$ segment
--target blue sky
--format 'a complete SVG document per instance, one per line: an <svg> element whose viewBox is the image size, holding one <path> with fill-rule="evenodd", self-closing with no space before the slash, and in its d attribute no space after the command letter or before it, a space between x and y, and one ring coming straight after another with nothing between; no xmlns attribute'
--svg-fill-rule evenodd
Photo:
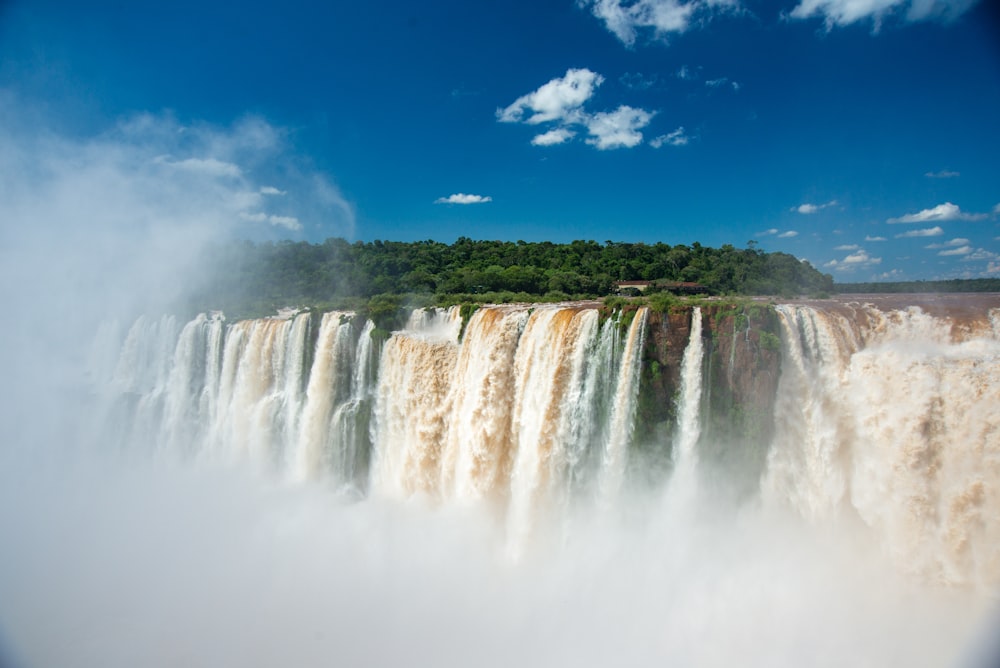
<svg viewBox="0 0 1000 668"><path fill-rule="evenodd" d="M162 219L243 238L398 240L474 238L564 242L581 239L743 246L753 238L766 250L791 252L843 281L999 276L1000 267L1000 25L989 2L972 0L791 0L780 2L725 0L597 0L278 3L81 3L13 0L0 5L0 137L7 240L14 225L84 234L98 220L121 218L119 231Z"/></svg>

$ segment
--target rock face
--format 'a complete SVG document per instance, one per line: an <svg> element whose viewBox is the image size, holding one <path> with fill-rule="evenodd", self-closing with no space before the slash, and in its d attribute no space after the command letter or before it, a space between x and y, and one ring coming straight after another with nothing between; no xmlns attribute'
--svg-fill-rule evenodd
<svg viewBox="0 0 1000 668"><path fill-rule="evenodd" d="M753 489L762 472L767 448L774 431L773 410L781 363L779 321L773 307L763 304L706 304L701 307L703 344L701 420L702 426L700 453L706 462L723 469L729 478L745 483L746 491ZM647 455L643 462L668 467L676 422L677 402L681 380L681 362L691 334L692 307L684 306L650 314L643 365L637 420L636 446Z"/></svg>

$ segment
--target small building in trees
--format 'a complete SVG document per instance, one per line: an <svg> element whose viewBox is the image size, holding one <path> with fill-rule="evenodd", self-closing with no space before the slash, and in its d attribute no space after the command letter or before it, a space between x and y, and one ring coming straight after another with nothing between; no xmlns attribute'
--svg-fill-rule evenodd
<svg viewBox="0 0 1000 668"><path fill-rule="evenodd" d="M709 291L707 287L698 283L694 282L666 281L656 281L652 283L656 290L669 292L679 295L690 295L707 294Z"/></svg>
<svg viewBox="0 0 1000 668"><path fill-rule="evenodd" d="M707 287L698 283L690 282L660 280L654 281L632 280L634 281L617 281L613 283L615 293L622 296L637 296L650 292L668 292L678 295L688 295L707 294L709 291Z"/></svg>
<svg viewBox="0 0 1000 668"><path fill-rule="evenodd" d="M647 291L653 285L652 281L633 280L631 281L617 281L613 283L613 287L616 294L624 296L637 296Z"/></svg>

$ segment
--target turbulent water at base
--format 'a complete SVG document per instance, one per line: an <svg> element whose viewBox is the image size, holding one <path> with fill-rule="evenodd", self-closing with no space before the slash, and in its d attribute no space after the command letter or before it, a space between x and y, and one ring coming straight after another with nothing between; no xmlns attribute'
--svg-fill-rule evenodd
<svg viewBox="0 0 1000 668"><path fill-rule="evenodd" d="M0 453L0 526L7 540L0 556L0 665L7 641L30 665L560 665L991 665L959 662L1000 593L1000 308L923 309L831 301L779 305L740 320L709 301L677 313L609 312L592 303L484 306L464 316L458 308L415 310L401 330L387 333L353 312L308 313L230 323L221 314L137 319L130 327L103 326L93 353L82 425L67 441L88 443L74 459L24 468L11 451ZM765 437L756 461L741 442L716 442L719 415L741 415L766 405ZM753 492L726 495L733 470L719 464L730 450L749 466Z"/></svg>

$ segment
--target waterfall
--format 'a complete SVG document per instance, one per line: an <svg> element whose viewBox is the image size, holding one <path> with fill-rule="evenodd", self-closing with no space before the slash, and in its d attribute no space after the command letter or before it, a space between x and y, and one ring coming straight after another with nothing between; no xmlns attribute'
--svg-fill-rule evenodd
<svg viewBox="0 0 1000 668"><path fill-rule="evenodd" d="M634 420L635 406L638 395L641 370L642 354L648 317L648 308L642 306L635 314L629 329L619 370L615 395L611 416L610 429L602 467L602 497L609 498L616 496L622 484L625 474L627 453L634 430Z"/></svg>
<svg viewBox="0 0 1000 668"><path fill-rule="evenodd" d="M640 307L625 327L622 312L606 317L589 304L482 306L471 315L460 339L462 319L458 308L418 310L380 346L372 339L376 326L350 312L308 313L227 324L220 315L201 315L181 326L173 317L139 318L126 334L110 384L117 394L108 413L116 443L147 443L149 451L166 457L214 462L246 462L297 481L323 481L357 499L369 494L403 500L418 497L434 504L487 504L503 520L511 553L520 554L541 524L589 498L613 505L626 481L637 423L644 374L644 354L652 313ZM870 528L902 570L949 584L1000 580L1000 530L989 510L1000 506L998 341L996 309L973 318L856 304L830 306L787 304L774 307L781 346L781 372L773 402L773 433L758 491L766 506L789 508L813 525L852 517ZM722 321L694 306L673 389L675 419L665 437L642 445L671 453L670 475L662 484L673 512L692 508L698 477L712 465L698 460L703 421L714 395L703 376L706 338L730 333L707 329ZM725 379L741 373L733 346ZM739 344L751 352L754 341L748 324Z"/></svg>
<svg viewBox="0 0 1000 668"><path fill-rule="evenodd" d="M977 625L995 639L996 618L988 616L1000 583L1000 314L997 298L924 299L925 307L867 297L777 304L713 301L619 310L591 302L418 310L395 332L354 312L303 313L233 322L217 314L109 322L89 358L101 369L67 389L36 395L40 410L25 420L65 420L65 447L44 437L0 451L0 592L0 633L14 660L41 665L125 666L186 664L195 656L223 665L424 664L527 665L621 663L628 665L959 665ZM78 422L99 449L76 447ZM7 394L32 390L30 376L9 387Z"/></svg>
<svg viewBox="0 0 1000 668"><path fill-rule="evenodd" d="M352 368L352 313L334 311L323 315L316 342L313 364L306 392L305 404L302 412L298 441L292 453L294 457L290 463L293 477L299 480L314 479L322 474L329 462L331 442L331 417L335 406L343 400L345 392L345 381Z"/></svg>
<svg viewBox="0 0 1000 668"><path fill-rule="evenodd" d="M443 482L449 496L459 499L478 499L501 496L509 481L512 452L512 419L515 376L514 360L521 334L529 317L527 310L489 308L477 310L468 323L456 364L452 420L443 455L445 470Z"/></svg>
<svg viewBox="0 0 1000 668"><path fill-rule="evenodd" d="M996 581L1000 567L1000 526L994 519L1000 500L1000 343L986 325L933 316L914 308L886 313L869 306L851 314L821 311L809 306L780 306L785 356L776 405L776 434L762 486L766 502L792 507L813 523L853 514L875 531L899 568L931 580L957 584Z"/></svg>
<svg viewBox="0 0 1000 668"><path fill-rule="evenodd" d="M700 307L693 307L691 314L690 336L682 358L680 391L676 401L677 429L672 451L673 470L667 490L668 506L675 512L689 512L697 491L698 459L697 448L701 433L702 373L704 353L702 313Z"/></svg>
<svg viewBox="0 0 1000 668"><path fill-rule="evenodd" d="M702 388L702 366L704 351L702 336L702 315L700 307L693 307L691 317L691 329L689 341L683 357L681 375L681 389L677 406L679 427L676 447L675 468L690 470L695 467L697 460L696 447L701 433L700 415Z"/></svg>

